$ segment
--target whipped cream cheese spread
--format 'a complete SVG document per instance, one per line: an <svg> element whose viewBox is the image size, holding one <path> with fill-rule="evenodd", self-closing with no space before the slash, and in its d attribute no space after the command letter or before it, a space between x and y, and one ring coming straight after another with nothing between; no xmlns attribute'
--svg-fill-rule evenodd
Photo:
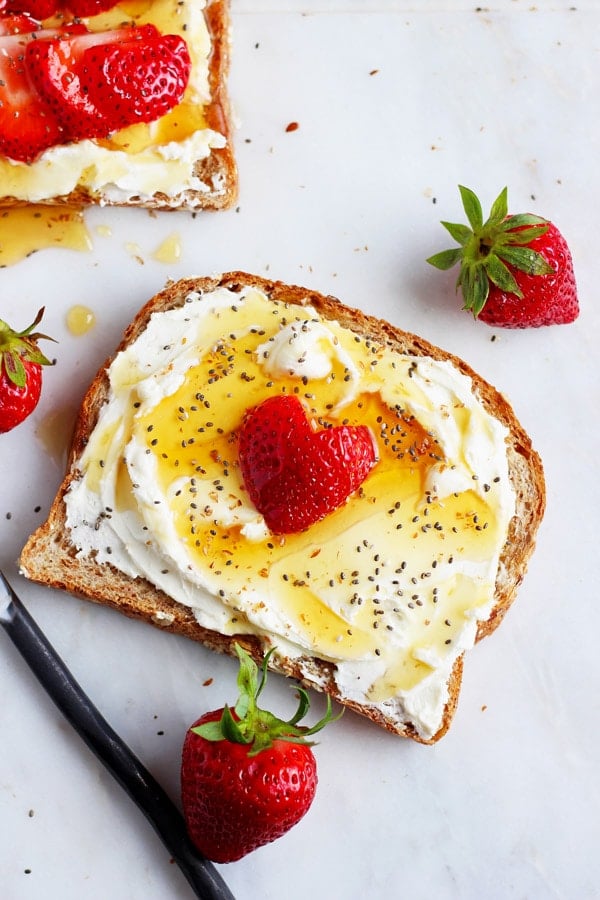
<svg viewBox="0 0 600 900"><path fill-rule="evenodd" d="M125 202L134 198L148 201L157 191L173 199L173 207L184 202L183 191L191 190L203 193L222 190L220 183L205 184L194 172L196 162L209 156L212 150L226 146L225 136L207 126L202 114L203 107L210 101L209 80L209 60L211 41L204 15L205 0L181 3L177 0L127 0L108 11L84 21L91 31L106 31L119 27L124 22L133 22L137 25L152 23L164 34L180 34L186 41L192 62L190 79L182 100L170 113L153 123L134 125L122 130L106 141L85 140L49 148L31 164L0 157L0 178L4 194L29 203L39 203L54 197L67 195L79 188L102 196L103 202ZM184 201L189 205L189 195Z"/></svg>
<svg viewBox="0 0 600 900"><path fill-rule="evenodd" d="M235 292L221 288L203 295L190 294L181 308L154 314L144 332L109 366L110 394L77 467L80 473L65 496L68 529L80 555L93 554L132 577L143 576L193 611L200 625L228 635L254 633L281 655L294 659L314 684L314 658L332 662L338 691L351 701L377 707L392 723L410 723L425 740L439 731L448 697L447 681L457 657L474 644L478 623L491 615L499 559L515 506L508 468L505 427L488 414L472 392L471 380L449 362L403 355L319 316L313 308L272 301L254 287ZM344 423L369 425L376 443L379 460L359 490L345 504L301 534L272 535L244 490L237 458L237 433L246 409L281 391L297 394L317 428Z"/></svg>

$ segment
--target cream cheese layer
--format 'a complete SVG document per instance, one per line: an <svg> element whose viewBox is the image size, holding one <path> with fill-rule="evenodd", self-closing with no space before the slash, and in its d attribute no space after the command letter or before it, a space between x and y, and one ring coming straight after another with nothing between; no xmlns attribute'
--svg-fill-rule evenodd
<svg viewBox="0 0 600 900"><path fill-rule="evenodd" d="M99 563L110 563L132 577L143 576L194 612L199 624L227 635L255 633L280 654L297 660L310 681L315 679L312 658L333 662L336 685L346 698L381 710L392 723L411 724L425 740L439 731L448 697L448 678L457 657L474 644L478 625L493 610L496 574L515 504L508 469L505 429L473 395L471 380L449 362L401 354L322 317L311 307L274 302L254 287L234 293L222 287L206 295L190 294L181 308L154 314L146 330L114 360L109 370L110 394L78 466L81 474L65 497L72 539L81 555L95 554ZM237 457L237 434L246 409L281 391L297 395L316 428L344 423L369 425L377 445L378 462L360 488L346 503L301 534L273 535L245 492Z"/></svg>

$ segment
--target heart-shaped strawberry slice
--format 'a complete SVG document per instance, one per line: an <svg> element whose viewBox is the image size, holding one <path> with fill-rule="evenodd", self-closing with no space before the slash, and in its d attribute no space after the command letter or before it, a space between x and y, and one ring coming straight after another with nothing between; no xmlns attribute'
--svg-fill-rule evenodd
<svg viewBox="0 0 600 900"><path fill-rule="evenodd" d="M298 398L294 396L278 395L269 398L246 413L239 437L239 457L242 475L249 496L272 532L279 534L297 533L303 531L342 505L366 478L377 460L373 436L367 426L331 426L318 431L313 429Z"/></svg>

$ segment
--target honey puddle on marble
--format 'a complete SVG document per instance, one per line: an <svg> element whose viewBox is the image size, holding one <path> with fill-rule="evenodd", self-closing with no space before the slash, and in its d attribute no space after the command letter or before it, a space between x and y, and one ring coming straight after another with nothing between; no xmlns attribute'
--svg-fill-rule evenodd
<svg viewBox="0 0 600 900"><path fill-rule="evenodd" d="M94 312L87 306L76 304L69 308L66 315L66 321L67 327L70 333L75 336L80 336L89 332L96 325L96 318Z"/></svg>
<svg viewBox="0 0 600 900"><path fill-rule="evenodd" d="M5 208L0 210L0 268L16 264L36 251L52 247L64 247L71 250L84 251L92 250L92 242L84 222L82 210L69 207L31 206Z"/></svg>
<svg viewBox="0 0 600 900"><path fill-rule="evenodd" d="M178 261L181 255L181 241L180 237L177 233L173 233L165 239L155 251L153 257L156 261L164 263L173 263Z"/></svg>

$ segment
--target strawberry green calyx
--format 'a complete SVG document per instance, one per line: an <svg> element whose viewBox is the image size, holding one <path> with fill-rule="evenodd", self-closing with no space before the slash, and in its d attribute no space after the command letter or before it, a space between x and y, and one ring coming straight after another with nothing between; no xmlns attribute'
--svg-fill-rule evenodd
<svg viewBox="0 0 600 900"><path fill-rule="evenodd" d="M268 662L275 648L271 649L264 658L260 671L260 679L258 666L246 651L236 642L235 647L240 663L237 682L239 690L239 696L233 711L226 704L219 720L206 722L190 730L209 741L220 741L227 740L233 743L248 745L248 755L253 756L272 746L275 740L308 745L313 745L307 738L321 730L330 722L339 719L343 713L333 717L330 696L327 697L327 709L325 715L312 727L303 726L298 724L308 711L310 704L307 692L302 687L295 687L299 697L299 705L293 717L285 722L268 711L259 708L257 701L266 683Z"/></svg>
<svg viewBox="0 0 600 900"><path fill-rule="evenodd" d="M547 232L549 225L547 220L532 214L508 215L507 187L503 189L492 205L488 219L484 222L481 204L474 192L463 186L459 186L463 206L470 226L442 221L441 223L460 246L440 252L427 259L428 263L441 270L448 270L458 263L460 267L455 289L461 289L464 302L463 308L471 311L477 318L488 299L491 283L502 291L522 298L523 294L511 270L518 270L529 275L549 275L555 271L540 253L528 246L534 240Z"/></svg>
<svg viewBox="0 0 600 900"><path fill-rule="evenodd" d="M37 345L37 340L55 340L47 335L34 331L44 315L43 306L38 312L35 319L27 328L20 332L16 332L4 321L0 319L0 373L3 367L9 380L17 387L26 387L27 375L23 361L44 365L51 365L51 361L40 351Z"/></svg>

